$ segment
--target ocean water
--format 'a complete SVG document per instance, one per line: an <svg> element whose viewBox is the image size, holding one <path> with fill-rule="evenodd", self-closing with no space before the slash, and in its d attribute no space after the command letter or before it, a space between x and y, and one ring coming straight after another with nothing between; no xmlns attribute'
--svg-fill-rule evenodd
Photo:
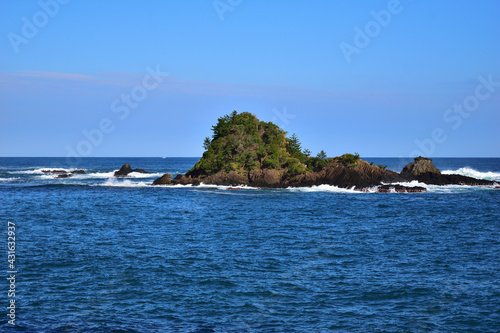
<svg viewBox="0 0 500 333"><path fill-rule="evenodd" d="M1 242L4 255L1 268L8 277L7 236L9 221L15 225L15 297L8 297L9 281L2 283L0 331L45 332L500 332L500 190L491 187L429 186L427 193L361 193L329 186L295 189L267 189L241 188L237 190L216 186L150 186L151 182L164 173L185 173L198 158L88 158L70 166L64 158L0 158L0 220L3 227ZM500 181L500 159L437 159L433 160L441 171ZM111 175L125 162L153 173L117 179ZM41 169L84 169L88 174L65 179L43 174ZM409 160L363 158L399 172ZM8 323L9 301L15 298L15 328Z"/></svg>

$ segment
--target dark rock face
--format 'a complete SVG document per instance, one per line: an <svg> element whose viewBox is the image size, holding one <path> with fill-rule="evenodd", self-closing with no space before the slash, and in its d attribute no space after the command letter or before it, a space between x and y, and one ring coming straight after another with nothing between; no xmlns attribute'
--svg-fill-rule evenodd
<svg viewBox="0 0 500 333"><path fill-rule="evenodd" d="M458 185L478 186L487 185L493 185L496 183L488 180L478 179L474 178L460 175L452 174L448 175L442 174L424 173L417 176L416 179L420 182L431 185L451 185L449 184Z"/></svg>
<svg viewBox="0 0 500 333"><path fill-rule="evenodd" d="M399 174L389 170L385 170L377 166L370 165L369 163L359 160L354 168L350 168L333 162L320 172L306 174L297 178L297 186L305 186L327 184L337 186L343 188L351 188L353 187L358 190L369 188L380 185L383 182L387 182L400 181ZM311 185L303 185L307 183Z"/></svg>
<svg viewBox="0 0 500 333"><path fill-rule="evenodd" d="M132 169L130 165L127 163L126 163L119 169L121 170L116 171L114 174L115 177L125 177L129 174L133 172L143 173L147 174L150 173L142 169Z"/></svg>
<svg viewBox="0 0 500 333"><path fill-rule="evenodd" d="M280 186L284 174L284 170L276 170L264 169L262 170L252 170L249 174L246 183L256 187L286 187L284 186ZM233 185L239 185L237 184L230 184Z"/></svg>
<svg viewBox="0 0 500 333"><path fill-rule="evenodd" d="M128 175L128 174L132 172L132 168L131 167L128 163L125 163L119 170L114 173L114 176L117 177L124 177Z"/></svg>
<svg viewBox="0 0 500 333"><path fill-rule="evenodd" d="M197 179L199 178L193 178L190 176L188 176L179 174L170 182L173 184L187 185L190 184L195 185L199 185L200 183L201 182Z"/></svg>
<svg viewBox="0 0 500 333"><path fill-rule="evenodd" d="M440 170L437 169L432 162L432 160L430 159L419 156L414 159L414 161L406 165L401 172L401 175L405 175L418 176L422 174L441 174Z"/></svg>
<svg viewBox="0 0 500 333"><path fill-rule="evenodd" d="M148 172L143 169L133 169L132 172L135 172L145 174L149 174L149 172Z"/></svg>
<svg viewBox="0 0 500 333"><path fill-rule="evenodd" d="M87 173L83 170L75 170L70 173L72 174L85 174Z"/></svg>
<svg viewBox="0 0 500 333"><path fill-rule="evenodd" d="M207 184L212 184L229 186L236 185L249 185L248 177L243 175L238 174L236 171L231 171L227 173L222 171L213 175L207 176L203 176L193 177L189 175L179 175L175 177L172 181L173 184L177 184L188 185L186 184L198 185L202 183Z"/></svg>
<svg viewBox="0 0 500 333"><path fill-rule="evenodd" d="M167 185L171 184L171 174L167 173L161 177L155 180L152 185Z"/></svg>

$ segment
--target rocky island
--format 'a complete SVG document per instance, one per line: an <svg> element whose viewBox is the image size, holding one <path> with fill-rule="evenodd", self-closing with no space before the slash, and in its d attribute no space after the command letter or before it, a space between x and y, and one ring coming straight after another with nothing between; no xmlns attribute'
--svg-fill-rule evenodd
<svg viewBox="0 0 500 333"><path fill-rule="evenodd" d="M170 174L166 174L154 181L152 185L185 184L209 184L234 186L241 185L264 188L276 188L301 187L326 184L363 191L375 189L379 192L424 192L426 188L419 186L405 186L396 183L416 181L428 184L445 185L451 184L470 185L494 185L494 182L457 175L444 175L433 165L432 160L418 156L415 161L405 166L401 173L387 170L385 166L377 166L360 159L359 154L346 154L328 159L322 150L316 157L311 157L308 149L303 150L299 139L294 135L287 139L286 132L271 122L259 121L255 115L247 112L238 113L234 110L233 113L219 118L217 124L212 127L213 133L212 138L205 138L204 145L205 151L201 159L184 175L178 175L172 180Z"/></svg>

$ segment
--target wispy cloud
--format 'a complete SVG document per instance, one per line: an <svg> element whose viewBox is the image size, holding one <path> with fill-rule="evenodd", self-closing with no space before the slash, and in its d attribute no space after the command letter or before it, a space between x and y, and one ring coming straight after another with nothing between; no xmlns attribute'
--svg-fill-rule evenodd
<svg viewBox="0 0 500 333"><path fill-rule="evenodd" d="M88 75L83 74L71 73L47 72L39 71L24 71L18 74L13 74L14 76L31 78L48 79L56 80L77 81L86 81L97 80L93 77Z"/></svg>
<svg viewBox="0 0 500 333"><path fill-rule="evenodd" d="M299 100L317 102L326 102L342 105L356 104L370 106L375 104L392 106L413 103L425 103L420 96L407 94L379 91L343 91L312 89L297 87L233 83L227 83L182 79L171 76L164 76L162 81L157 90L166 94L176 94L198 96L268 99L277 100L284 100L291 102ZM28 87L37 87L47 89L51 87L58 87L58 91L63 91L66 86L76 86L80 84L93 86L97 88L112 87L133 87L142 81L144 75L139 73L103 72L92 75L73 73L69 73L34 71L26 71L18 73L0 73L0 86L3 90L16 91L22 91Z"/></svg>

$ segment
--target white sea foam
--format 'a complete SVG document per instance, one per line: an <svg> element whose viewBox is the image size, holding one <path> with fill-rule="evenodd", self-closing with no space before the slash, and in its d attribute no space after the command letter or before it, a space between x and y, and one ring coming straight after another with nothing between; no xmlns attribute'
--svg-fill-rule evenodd
<svg viewBox="0 0 500 333"><path fill-rule="evenodd" d="M256 187L252 187L244 185L238 185L232 186L222 185L208 184L200 183L200 185L186 184L187 185L179 184L159 185L155 185L155 187L162 188L193 188L208 189L229 190L256 190L260 189Z"/></svg>
<svg viewBox="0 0 500 333"><path fill-rule="evenodd" d="M240 190L247 189L259 189L256 187L252 187L245 185L238 185L230 186L220 185L208 184L200 183L199 187L204 188L213 188L227 190L231 190L236 189Z"/></svg>
<svg viewBox="0 0 500 333"><path fill-rule="evenodd" d="M294 192L323 192L344 193L363 193L362 191L356 190L353 187L349 189L347 188L341 188L336 186L323 184L324 185L314 185L310 187L288 187L287 190Z"/></svg>
<svg viewBox="0 0 500 333"><path fill-rule="evenodd" d="M193 185L191 184L182 185L184 184L178 184L172 185L174 184L170 184L168 185L156 185L153 187L158 188L184 188L193 187Z"/></svg>
<svg viewBox="0 0 500 333"><path fill-rule="evenodd" d="M163 176L164 173L152 173L148 174L135 172L132 172L128 174L127 177L136 178L150 178L155 177L157 178Z"/></svg>
<svg viewBox="0 0 500 333"><path fill-rule="evenodd" d="M413 187L417 186L424 187L428 186L427 184L419 182L420 181L414 180L410 182L402 182L390 183L386 183L382 182L383 185L400 185L409 187Z"/></svg>
<svg viewBox="0 0 500 333"><path fill-rule="evenodd" d="M0 178L0 182L7 182L19 180L21 179L18 177L13 177L9 178Z"/></svg>
<svg viewBox="0 0 500 333"><path fill-rule="evenodd" d="M146 182L135 182L131 180L127 179L123 179L123 180L115 178L109 178L105 183L97 185L99 186L112 187L145 187L150 186L150 184Z"/></svg>
<svg viewBox="0 0 500 333"><path fill-rule="evenodd" d="M445 170L441 172L444 174L456 174L475 178L488 180L499 181L500 181L500 173L498 172L481 172L468 167L464 167L457 170Z"/></svg>
<svg viewBox="0 0 500 333"><path fill-rule="evenodd" d="M8 173L15 174L28 174L37 175L39 179L53 179L58 177L58 174L50 174L42 172L44 170L53 170L62 171L69 174L77 169L48 168L38 168L36 169L20 171L12 171ZM114 178L114 174L116 170L109 172L89 172L88 170L84 170L88 173L84 174L72 174L71 178L79 180L98 179L105 179ZM122 178L157 178L162 176L162 173L157 173L145 174L136 172L132 172L125 177L119 177Z"/></svg>
<svg viewBox="0 0 500 333"><path fill-rule="evenodd" d="M106 172L98 172L82 174L76 174L71 178L80 179L107 179L118 178L114 177L114 173L119 170L114 170L116 171ZM119 177L119 178L123 179L132 178L157 178L162 176L164 174L158 173L145 174L141 173L133 172L124 177Z"/></svg>
<svg viewBox="0 0 500 333"><path fill-rule="evenodd" d="M15 174L44 174L44 172L42 171L49 170L55 170L69 173L69 172L73 171L70 169L56 168L46 167L42 167L44 168L39 168L35 169L18 171L11 171L8 173Z"/></svg>
<svg viewBox="0 0 500 333"><path fill-rule="evenodd" d="M318 185L320 186L302 187L275 188L269 188L268 190L284 191L301 192L325 192L348 193L364 193L353 189L347 189L329 185ZM244 185L240 185L230 186L224 185L206 184L200 183L200 185L196 185L188 184L184 185L180 184L170 185L158 185L153 187L164 188L188 188L205 189L228 190L260 190L261 188ZM376 188L370 190L367 192L375 192Z"/></svg>
<svg viewBox="0 0 500 333"><path fill-rule="evenodd" d="M88 179L106 179L110 178L114 176L114 172L94 172L96 173L77 174L73 176L77 178Z"/></svg>
<svg viewBox="0 0 500 333"><path fill-rule="evenodd" d="M47 174L44 174L34 177L38 179L42 179L46 180L49 179L53 179L57 178L58 175Z"/></svg>

